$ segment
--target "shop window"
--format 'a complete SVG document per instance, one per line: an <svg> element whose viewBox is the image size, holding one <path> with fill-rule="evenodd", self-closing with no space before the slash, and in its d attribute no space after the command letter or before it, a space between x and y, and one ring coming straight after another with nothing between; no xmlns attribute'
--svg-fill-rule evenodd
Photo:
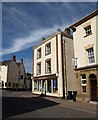
<svg viewBox="0 0 98 120"><path fill-rule="evenodd" d="M45 46L45 54L47 55L51 53L51 43L47 43Z"/></svg>
<svg viewBox="0 0 98 120"><path fill-rule="evenodd" d="M91 25L89 25L84 28L85 32L85 37L92 34Z"/></svg>
<svg viewBox="0 0 98 120"><path fill-rule="evenodd" d="M47 92L50 93L51 93L51 80L48 80L47 83Z"/></svg>
<svg viewBox="0 0 98 120"><path fill-rule="evenodd" d="M94 52L93 46L92 48L90 48L86 50L87 52L88 58L88 62L89 64L94 63L95 63Z"/></svg>
<svg viewBox="0 0 98 120"><path fill-rule="evenodd" d="M51 73L51 59L47 59L49 60L46 60L46 73Z"/></svg>
<svg viewBox="0 0 98 120"><path fill-rule="evenodd" d="M34 80L34 91L37 91L37 82L38 81Z"/></svg>
<svg viewBox="0 0 98 120"><path fill-rule="evenodd" d="M58 89L57 80L58 79L54 80L53 81L53 92L56 93Z"/></svg>
<svg viewBox="0 0 98 120"><path fill-rule="evenodd" d="M37 59L41 58L41 48L37 50Z"/></svg>
<svg viewBox="0 0 98 120"><path fill-rule="evenodd" d="M42 80L42 92L44 92L45 88L44 89L45 85L44 87L45 80Z"/></svg>
<svg viewBox="0 0 98 120"><path fill-rule="evenodd" d="M40 75L41 73L41 62L39 63L37 63L37 75Z"/></svg>
<svg viewBox="0 0 98 120"><path fill-rule="evenodd" d="M40 93L42 89L41 80L39 80L38 83L38 91L40 91Z"/></svg>

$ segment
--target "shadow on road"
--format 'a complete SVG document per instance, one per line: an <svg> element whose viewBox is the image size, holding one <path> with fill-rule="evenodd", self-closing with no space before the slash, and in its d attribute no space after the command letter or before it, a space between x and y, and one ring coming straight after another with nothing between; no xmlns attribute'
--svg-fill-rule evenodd
<svg viewBox="0 0 98 120"><path fill-rule="evenodd" d="M44 98L39 96L39 97L26 98L24 97L25 98L21 97L3 97L2 100L2 119L3 119L17 115L22 114L28 112L34 111L40 109L52 106L54 106L60 104L49 100L47 100Z"/></svg>

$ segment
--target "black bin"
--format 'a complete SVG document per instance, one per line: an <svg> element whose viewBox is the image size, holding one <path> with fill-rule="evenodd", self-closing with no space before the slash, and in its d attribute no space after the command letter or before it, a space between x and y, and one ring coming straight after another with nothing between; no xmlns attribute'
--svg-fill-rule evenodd
<svg viewBox="0 0 98 120"><path fill-rule="evenodd" d="M69 100L73 99L72 91L68 91L68 96L67 97Z"/></svg>
<svg viewBox="0 0 98 120"><path fill-rule="evenodd" d="M73 91L73 101L77 101L76 100L77 91Z"/></svg>

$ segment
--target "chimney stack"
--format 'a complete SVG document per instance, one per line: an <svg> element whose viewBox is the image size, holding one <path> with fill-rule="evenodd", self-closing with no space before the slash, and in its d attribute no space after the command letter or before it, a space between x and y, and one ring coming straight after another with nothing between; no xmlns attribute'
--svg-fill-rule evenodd
<svg viewBox="0 0 98 120"><path fill-rule="evenodd" d="M16 56L14 55L12 55L12 60L15 61L16 61Z"/></svg>
<svg viewBox="0 0 98 120"><path fill-rule="evenodd" d="M66 28L64 31L65 33L70 35L71 33L71 32L70 28Z"/></svg>
<svg viewBox="0 0 98 120"><path fill-rule="evenodd" d="M23 64L23 59L21 59L21 63Z"/></svg>

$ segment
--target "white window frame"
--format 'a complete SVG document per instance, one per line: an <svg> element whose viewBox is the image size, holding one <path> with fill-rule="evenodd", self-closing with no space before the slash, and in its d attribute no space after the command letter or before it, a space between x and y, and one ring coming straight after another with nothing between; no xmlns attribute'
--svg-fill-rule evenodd
<svg viewBox="0 0 98 120"><path fill-rule="evenodd" d="M40 47L37 51L37 59L41 58L41 49Z"/></svg>
<svg viewBox="0 0 98 120"><path fill-rule="evenodd" d="M85 77L87 76L84 74L81 75L81 90L83 94L87 94L87 81L86 78L82 78L83 77L83 75L85 75ZM83 87L86 87L86 91L85 92L83 91ZM86 83L83 83L83 81L86 81Z"/></svg>
<svg viewBox="0 0 98 120"><path fill-rule="evenodd" d="M87 54L88 64L92 64L95 63L94 50L92 46L91 48L87 49L86 48Z"/></svg>
<svg viewBox="0 0 98 120"><path fill-rule="evenodd" d="M41 62L37 63L37 75L40 75L41 73ZM38 67L40 66L40 71Z"/></svg>
<svg viewBox="0 0 98 120"><path fill-rule="evenodd" d="M46 66L46 73L51 73L51 59L47 59L49 60L46 60L45 64L46 64L45 68ZM47 66L49 65L48 62L50 62L50 66Z"/></svg>
<svg viewBox="0 0 98 120"><path fill-rule="evenodd" d="M91 25L87 25L89 26L84 27L85 33L85 37L91 35L92 34L92 30Z"/></svg>
<svg viewBox="0 0 98 120"><path fill-rule="evenodd" d="M51 53L51 42L50 42L46 44L45 47L45 55L47 55Z"/></svg>

